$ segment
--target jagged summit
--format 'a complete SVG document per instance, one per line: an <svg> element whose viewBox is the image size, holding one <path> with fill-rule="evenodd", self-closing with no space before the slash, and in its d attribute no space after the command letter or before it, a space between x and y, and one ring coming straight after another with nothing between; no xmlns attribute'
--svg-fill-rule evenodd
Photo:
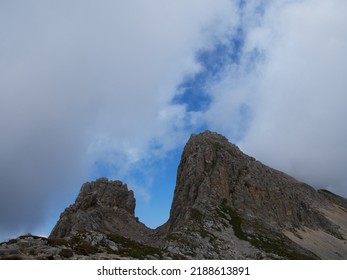
<svg viewBox="0 0 347 280"><path fill-rule="evenodd" d="M65 209L48 239L38 241L41 245L35 247L36 256L40 258L80 258L94 259L103 258L188 259L347 259L347 200L325 190L318 190L262 163L245 154L223 136L210 130L191 136L184 149L177 172L177 180L169 220L155 230L149 229L134 216L135 203L134 194L121 181L111 181L105 178L84 184L74 204ZM13 250L14 243L22 258L29 258L28 252L31 247L27 245L25 236L16 242L0 244L0 254L7 256L10 245Z"/></svg>
<svg viewBox="0 0 347 280"><path fill-rule="evenodd" d="M93 182L84 183L74 204L70 206L62 213L58 222L50 234L50 238L68 238L73 236L80 232L87 231L94 231L109 234L118 234L134 240L141 241L145 240L150 231L146 226L139 222L137 218L134 216L136 204L133 191L128 189L127 185L119 181L112 181L105 178L101 178Z"/></svg>

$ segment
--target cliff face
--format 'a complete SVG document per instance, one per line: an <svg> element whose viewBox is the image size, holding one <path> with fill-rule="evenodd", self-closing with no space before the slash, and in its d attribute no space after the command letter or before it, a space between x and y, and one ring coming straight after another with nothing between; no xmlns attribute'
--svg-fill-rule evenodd
<svg viewBox="0 0 347 280"><path fill-rule="evenodd" d="M347 259L347 200L324 190L317 190L279 171L275 170L244 154L224 137L216 133L207 131L197 135L192 135L184 149L177 174L177 181L169 221L155 230L149 229L134 217L135 201L133 193L121 181L110 181L104 178L83 185L75 203L64 211L48 239L40 239L41 245L35 247L37 258L76 258L102 259L133 258L160 259L180 258L190 259ZM17 245L17 253L23 258L29 258L26 252L33 246ZM7 242L0 245L0 256L9 256ZM37 238L26 237L18 239L18 244L27 244L25 240L29 238L34 242Z"/></svg>
<svg viewBox="0 0 347 280"><path fill-rule="evenodd" d="M177 175L177 183L169 220L165 227L169 246L176 248L177 252L191 253L199 258L329 258L347 258L347 246L345 241L347 231L346 224L341 221L346 220L346 200L323 191L317 191L306 184L302 183L283 173L266 166L241 152L236 146L228 142L226 138L216 133L207 131L201 134L192 136L185 147L182 156ZM322 233L331 245L324 245L322 241L316 246L306 244L315 242ZM184 246L185 242L195 246Z"/></svg>
<svg viewBox="0 0 347 280"><path fill-rule="evenodd" d="M68 238L73 236L80 232L86 232L90 231L99 232L107 234L116 234L142 242L147 240L148 235L151 231L134 216L135 206L135 200L133 191L129 190L121 181L111 181L105 178L101 178L94 182L86 183L82 186L79 194L74 204L69 207L62 213L58 222L50 234L50 238Z"/></svg>

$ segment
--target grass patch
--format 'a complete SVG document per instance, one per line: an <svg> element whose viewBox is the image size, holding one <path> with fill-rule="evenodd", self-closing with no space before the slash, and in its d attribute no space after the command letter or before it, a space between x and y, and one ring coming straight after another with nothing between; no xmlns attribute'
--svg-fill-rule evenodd
<svg viewBox="0 0 347 280"><path fill-rule="evenodd" d="M70 249L62 249L59 253L59 255L63 258L68 259L66 258L71 258L73 255L73 251Z"/></svg>
<svg viewBox="0 0 347 280"><path fill-rule="evenodd" d="M87 242L81 241L83 242L78 243L74 248L75 253L79 255L87 255L94 254L100 251L98 249L97 247L92 245Z"/></svg>
<svg viewBox="0 0 347 280"><path fill-rule="evenodd" d="M195 221L199 223L202 223L204 217L202 213L197 209L195 208L191 208L190 213L191 218L194 222Z"/></svg>
<svg viewBox="0 0 347 280"><path fill-rule="evenodd" d="M59 238L53 239L49 238L47 244L50 246L54 246L52 247L59 246L65 246L69 247L71 246L71 242L65 239Z"/></svg>
<svg viewBox="0 0 347 280"><path fill-rule="evenodd" d="M178 234L174 233L169 233L171 234L167 235L166 239L169 241L178 241L180 240L180 236Z"/></svg>
<svg viewBox="0 0 347 280"><path fill-rule="evenodd" d="M244 240L250 242L253 246L266 252L270 253L289 259L297 259L301 260L308 259L315 259L314 255L305 254L296 249L292 243L288 238L283 235L275 233L269 229L264 228L262 225L252 222L244 220L238 215L236 211L227 205L227 201L223 200L220 206L217 211L217 214L222 218L228 220L233 229L234 233L239 239Z"/></svg>
<svg viewBox="0 0 347 280"><path fill-rule="evenodd" d="M122 248L119 248L117 253L122 256L135 258L138 259L146 259L149 255L162 257L162 250L158 248L138 243L138 242L132 240L119 235L109 235L108 238L114 242L120 244Z"/></svg>

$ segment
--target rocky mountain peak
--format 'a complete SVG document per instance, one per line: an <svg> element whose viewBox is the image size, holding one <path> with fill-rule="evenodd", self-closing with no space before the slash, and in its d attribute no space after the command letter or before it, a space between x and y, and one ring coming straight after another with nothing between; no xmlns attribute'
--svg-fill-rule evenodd
<svg viewBox="0 0 347 280"><path fill-rule="evenodd" d="M303 224L319 226L319 222L313 209L322 202L318 193L315 189L306 184L299 182L293 178L281 172L266 166L241 152L237 146L232 144L223 136L213 132L207 131L191 137L184 149L178 171L176 188L170 217L171 221L182 220L181 213L186 213L188 208L200 207L205 208L209 206L213 207L217 204L222 202L249 219L266 219L268 224L278 227L295 227Z"/></svg>
<svg viewBox="0 0 347 280"><path fill-rule="evenodd" d="M133 191L128 189L127 185L122 183L121 181L112 181L105 178L101 178L93 182L88 182L82 185L80 192L77 198L74 206L84 210L86 210L91 207L98 205L99 207L120 208L126 210L129 214L134 215L135 207L136 203Z"/></svg>
<svg viewBox="0 0 347 280"><path fill-rule="evenodd" d="M218 240L225 238L220 235L221 232L228 237L224 244L230 244L230 240L241 240L248 241L250 247L239 244L239 248L244 248L245 251L219 250L219 255L225 254L229 259L241 254L257 255L255 248L263 249L279 242L288 254L286 257L291 258L295 255L305 256L309 258L316 256L304 248L299 248L289 232L300 232L309 229L317 234L322 232L331 237L333 244L346 245L342 241L347 232L346 224L337 224L332 220L330 211L336 207L346 207L345 203L329 200L310 186L265 165L240 151L238 147L232 144L223 136L213 132L207 131L200 134L192 135L184 149L177 173L177 182L169 220L167 224L168 234L181 240L184 234L185 239L199 247L196 236L190 236L186 233L193 231L202 233L206 236L219 236ZM208 253L210 257L215 258L212 247ZM275 250L267 250L271 254L282 254ZM343 254L347 255L347 249L345 245ZM215 243L213 249L219 246ZM203 254L201 258L209 257ZM231 227L227 228L226 221Z"/></svg>
<svg viewBox="0 0 347 280"><path fill-rule="evenodd" d="M238 147L228 142L228 140L223 136L213 132L205 131L203 134L192 135L184 149L178 169L177 176L177 181L174 200L174 203L183 203L182 199L186 198L191 206L196 202L200 201L201 196L204 197L208 196L210 201L213 197L214 199L227 197L229 194L226 185L219 181L220 178L215 178L216 174L220 172L220 163L228 164L230 162L221 162L231 158L230 155L236 160L243 156ZM211 186L210 179L218 179L218 181L214 181Z"/></svg>
<svg viewBox="0 0 347 280"><path fill-rule="evenodd" d="M112 181L105 178L101 178L93 182L88 182L82 185L80 192L74 204L70 206L62 213L58 222L50 234L50 238L67 238L73 236L77 233L89 231L95 231L103 233L107 233L117 234L137 240L145 240L150 230L144 225L138 221L134 214L136 204L133 191L129 190L127 186L120 181Z"/></svg>
<svg viewBox="0 0 347 280"><path fill-rule="evenodd" d="M24 236L0 245L0 258L14 258L14 253L21 258L37 258L110 259L135 258L158 259L331 259L347 259L347 200L326 190L318 190L283 173L267 166L247 155L223 136L210 130L191 136L184 149L178 169L176 186L169 219L165 224L154 230L149 229L134 216L135 204L134 193L120 181L112 181L105 178L83 184L74 204L65 209L48 239L30 236ZM30 252L35 252L33 257Z"/></svg>

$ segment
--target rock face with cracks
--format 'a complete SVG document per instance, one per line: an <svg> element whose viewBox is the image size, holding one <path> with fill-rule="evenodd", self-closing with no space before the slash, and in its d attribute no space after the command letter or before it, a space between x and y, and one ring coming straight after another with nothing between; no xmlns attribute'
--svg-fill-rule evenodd
<svg viewBox="0 0 347 280"><path fill-rule="evenodd" d="M77 233L92 231L108 234L116 234L141 242L146 240L150 230L134 216L135 206L135 200L133 191L129 191L126 185L119 181L111 181L105 178L101 178L93 182L85 183L82 187L78 196L74 204L69 207L62 213L58 222L50 234L50 238L65 238L73 236Z"/></svg>
<svg viewBox="0 0 347 280"><path fill-rule="evenodd" d="M323 190L319 191L281 172L266 166L253 158L246 155L224 137L216 133L208 131L191 137L184 149L178 170L176 187L169 220L162 230L166 235L168 247L177 252L190 255L195 258L209 258L246 259L269 258L274 259L347 258L347 231L346 224L347 216L346 199L342 198ZM338 244L342 246L331 246L325 245L326 250L313 246L306 246L305 238L321 232L326 233L331 244ZM330 254L335 250L335 255Z"/></svg>
<svg viewBox="0 0 347 280"><path fill-rule="evenodd" d="M121 181L113 181L103 178L83 185L75 203L65 210L48 238L38 237L28 235L0 244L0 258L43 259L347 259L347 200L326 190L317 190L244 154L223 136L213 132L206 131L200 134L192 135L184 149L178 169L176 186L169 219L165 224L154 230L148 228L134 216L135 203L134 194Z"/></svg>

